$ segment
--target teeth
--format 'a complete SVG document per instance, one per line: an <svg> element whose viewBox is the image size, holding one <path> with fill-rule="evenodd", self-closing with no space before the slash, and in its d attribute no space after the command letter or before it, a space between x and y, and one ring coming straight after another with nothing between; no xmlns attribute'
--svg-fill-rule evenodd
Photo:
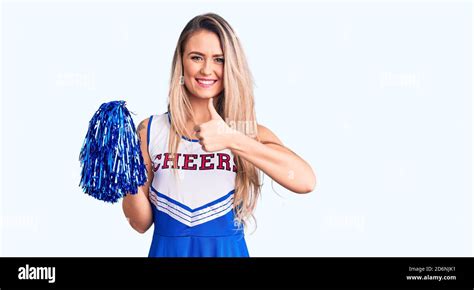
<svg viewBox="0 0 474 290"><path fill-rule="evenodd" d="M216 81L210 81L200 80L196 80L200 83L206 85L210 85L214 83Z"/></svg>

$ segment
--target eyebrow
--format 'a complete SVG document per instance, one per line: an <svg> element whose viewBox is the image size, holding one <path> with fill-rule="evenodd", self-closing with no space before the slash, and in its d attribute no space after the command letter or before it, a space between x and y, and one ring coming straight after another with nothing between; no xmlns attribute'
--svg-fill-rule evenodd
<svg viewBox="0 0 474 290"><path fill-rule="evenodd" d="M188 53L188 55L192 54L196 54L201 56L205 56L204 54L196 51L192 51ZM214 54L213 57L219 56L223 56L223 54Z"/></svg>

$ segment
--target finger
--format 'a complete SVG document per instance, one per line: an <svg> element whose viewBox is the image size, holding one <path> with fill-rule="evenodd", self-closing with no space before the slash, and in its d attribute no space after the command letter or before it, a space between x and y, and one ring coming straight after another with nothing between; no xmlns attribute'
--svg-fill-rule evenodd
<svg viewBox="0 0 474 290"><path fill-rule="evenodd" d="M220 115L219 115L214 106L213 102L213 98L210 98L209 101L208 105L209 111L211 115L211 119L221 119Z"/></svg>

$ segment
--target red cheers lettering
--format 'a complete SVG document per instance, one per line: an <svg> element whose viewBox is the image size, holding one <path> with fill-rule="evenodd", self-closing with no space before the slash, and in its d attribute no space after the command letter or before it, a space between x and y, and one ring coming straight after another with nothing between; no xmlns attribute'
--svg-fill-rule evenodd
<svg viewBox="0 0 474 290"><path fill-rule="evenodd" d="M225 170L230 171L230 156L227 154L221 153L217 153L218 159L219 160L218 163L219 165L215 168L222 170L224 170L224 168L223 164L225 163L226 165Z"/></svg>
<svg viewBox="0 0 474 290"><path fill-rule="evenodd" d="M173 158L170 153L165 153L164 156L164 160L162 165L162 169L166 169L170 168L168 164L170 161L172 165L171 169L172 168L176 168L173 165ZM181 169L179 167L178 161L179 163L179 158L181 155L181 153L177 153L177 160L176 162L178 165L177 169Z"/></svg>
<svg viewBox="0 0 474 290"><path fill-rule="evenodd" d="M214 164L207 165L211 160L207 159L209 158L213 158L215 154L202 154L201 157L201 165L199 169L200 170L210 170L214 169Z"/></svg>
<svg viewBox="0 0 474 290"><path fill-rule="evenodd" d="M198 155L196 154L184 154L184 164L182 168L184 170L195 170L197 169L197 165L195 164L191 165L190 167L190 164L192 164L193 160L194 159L198 158Z"/></svg>
<svg viewBox="0 0 474 290"><path fill-rule="evenodd" d="M156 172L159 168L161 164L159 162L160 158L161 160L162 154L159 154L155 156L155 160L159 160L156 163L158 165L154 166L156 165L153 166L153 171ZM155 162L153 163L155 164Z"/></svg>
<svg viewBox="0 0 474 290"><path fill-rule="evenodd" d="M225 153L209 154L185 154L177 153L176 156L177 169L188 170L223 170L237 172L236 160L235 155L233 160L230 155ZM173 156L168 153L160 153L155 156L153 160L153 171L155 172L160 169L173 169Z"/></svg>

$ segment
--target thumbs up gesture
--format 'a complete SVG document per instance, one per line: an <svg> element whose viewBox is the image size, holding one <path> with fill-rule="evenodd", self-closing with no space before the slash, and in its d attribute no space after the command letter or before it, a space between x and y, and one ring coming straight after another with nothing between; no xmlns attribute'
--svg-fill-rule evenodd
<svg viewBox="0 0 474 290"><path fill-rule="evenodd" d="M201 124L194 127L195 134L199 141L204 151L209 152L213 152L222 150L228 148L230 144L232 136L236 131L228 126L218 113L214 107L213 102L213 98L209 98L208 108L211 116L211 120L207 122Z"/></svg>

